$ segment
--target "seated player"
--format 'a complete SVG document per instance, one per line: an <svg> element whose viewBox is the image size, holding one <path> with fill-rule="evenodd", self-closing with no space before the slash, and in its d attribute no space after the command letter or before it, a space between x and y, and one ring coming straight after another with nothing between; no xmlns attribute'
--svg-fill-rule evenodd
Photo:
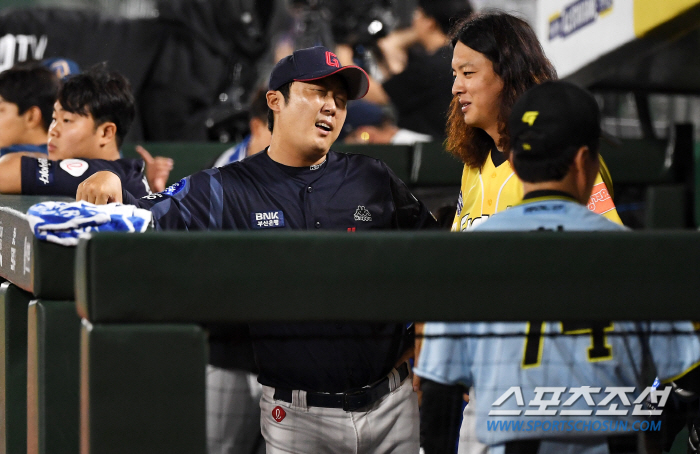
<svg viewBox="0 0 700 454"><path fill-rule="evenodd" d="M36 63L19 65L0 73L0 156L16 152L34 153L38 157L47 155L47 136L49 127L51 123L53 106L58 94L60 83L58 79L51 71Z"/></svg>
<svg viewBox="0 0 700 454"><path fill-rule="evenodd" d="M146 163L146 176L152 191L159 192L165 189L166 182L173 167L173 159L159 156L152 157L145 148L139 145L135 149ZM61 58L51 58L42 60L41 64L50 70L62 81L81 73L80 69L76 62L69 59ZM49 113L53 110L54 97L49 106ZM47 118L51 117L50 113Z"/></svg>
<svg viewBox="0 0 700 454"><path fill-rule="evenodd" d="M646 373L658 373L662 381L678 377L697 365L700 358L700 340L692 322L627 322L598 320L586 322L426 323L424 331L426 335L415 374L440 383L473 386L474 396L468 406L475 405L475 421L465 417L460 436L460 452L465 452L471 427L475 425L478 441L487 445L489 453L638 453L634 423L640 422L632 403L647 389ZM473 229L477 231L541 231L626 230L620 226L586 208L599 169L598 150L601 117L593 95L570 83L549 81L530 89L515 103L508 123L512 144L510 159L514 171L523 182L524 200L510 209L494 215ZM502 430L501 424L524 429ZM625 396L609 395L616 390Z"/></svg>
<svg viewBox="0 0 700 454"><path fill-rule="evenodd" d="M120 159L119 149L135 115L134 99L128 81L117 72L109 72L100 64L85 73L74 76L65 82L53 107L53 117L48 135L48 158L24 156L14 153L0 157L0 192L8 194L61 195L74 197L78 186L83 180L100 170L108 170L119 175L129 188L142 197L151 193L144 171L144 161L132 159Z"/></svg>

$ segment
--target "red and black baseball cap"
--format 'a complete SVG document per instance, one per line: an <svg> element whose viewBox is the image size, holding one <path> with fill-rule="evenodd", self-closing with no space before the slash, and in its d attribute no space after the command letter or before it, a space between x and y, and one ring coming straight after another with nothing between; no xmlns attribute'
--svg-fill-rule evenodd
<svg viewBox="0 0 700 454"><path fill-rule="evenodd" d="M294 51L292 55L285 57L278 62L273 69L269 81L269 90L276 90L286 83L294 81L313 81L336 74L346 80L348 91L348 99L358 99L365 96L369 88L369 78L363 69L357 66L342 66L335 54L325 47L321 46L307 48Z"/></svg>
<svg viewBox="0 0 700 454"><path fill-rule="evenodd" d="M553 158L573 147L588 146L593 152L597 152L601 131L600 123L601 119L599 107L593 95L584 89L566 81L547 81L528 90L516 102L512 109L508 124L511 142L511 151L516 158L533 159L542 159Z"/></svg>

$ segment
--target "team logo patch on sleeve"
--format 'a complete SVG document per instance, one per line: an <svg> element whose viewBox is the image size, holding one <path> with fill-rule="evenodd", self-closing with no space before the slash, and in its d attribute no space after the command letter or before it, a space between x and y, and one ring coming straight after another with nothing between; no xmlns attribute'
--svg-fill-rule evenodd
<svg viewBox="0 0 700 454"><path fill-rule="evenodd" d="M284 220L284 216L282 211L269 211L267 212L257 212L251 213L251 224L253 229L257 229L276 228L285 226Z"/></svg>
<svg viewBox="0 0 700 454"><path fill-rule="evenodd" d="M592 193L588 203L588 208L589 210L598 214L603 214L615 208L614 203L604 182L596 184L593 188Z"/></svg>
<svg viewBox="0 0 700 454"><path fill-rule="evenodd" d="M52 162L45 158L37 158L37 180L46 185L53 185L54 181L54 170L52 166Z"/></svg>
<svg viewBox="0 0 700 454"><path fill-rule="evenodd" d="M178 193L185 188L186 184L186 179L184 178L179 181L167 187L162 193L163 194L173 196Z"/></svg>
<svg viewBox="0 0 700 454"><path fill-rule="evenodd" d="M86 171L90 165L86 161L78 159L66 159L61 161L60 162L60 167L66 172L74 177L79 177L83 175Z"/></svg>

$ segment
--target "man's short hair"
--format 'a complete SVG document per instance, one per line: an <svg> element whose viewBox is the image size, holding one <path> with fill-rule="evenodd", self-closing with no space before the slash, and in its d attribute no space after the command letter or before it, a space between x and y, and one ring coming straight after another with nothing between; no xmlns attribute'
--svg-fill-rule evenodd
<svg viewBox="0 0 700 454"><path fill-rule="evenodd" d="M513 107L508 124L511 136L513 166L521 180L533 183L549 181L559 181L565 177L580 147L588 147L591 159L597 159L601 132L599 107L594 97L587 91L571 83L563 81L548 81L534 87L523 94Z"/></svg>
<svg viewBox="0 0 700 454"><path fill-rule="evenodd" d="M57 98L60 82L53 72L37 63L18 65L0 73L0 95L5 101L18 105L18 115L24 114L30 108L35 106L41 110L43 128L47 132L52 120L53 106Z"/></svg>
<svg viewBox="0 0 700 454"><path fill-rule="evenodd" d="M249 101L248 108L248 114L249 120L256 118L264 122L268 122L268 112L267 99L266 97L267 89L262 87L256 90L251 97Z"/></svg>
<svg viewBox="0 0 700 454"><path fill-rule="evenodd" d="M417 5L422 9L426 16L433 18L437 23L445 35L449 33L457 19L463 18L469 16L473 11L469 0L419 0Z"/></svg>
<svg viewBox="0 0 700 454"><path fill-rule="evenodd" d="M282 93L285 103L288 103L290 95L290 89L292 82L288 82L278 88L277 91L280 91ZM268 107L267 117L268 119L268 128L271 133L274 127L274 112Z"/></svg>
<svg viewBox="0 0 700 454"><path fill-rule="evenodd" d="M83 116L92 115L96 127L107 122L113 122L116 126L116 143L120 148L133 121L135 114L135 102L128 79L116 71L108 71L105 64L98 64L87 71L70 78L65 82L59 93L58 100L64 110Z"/></svg>

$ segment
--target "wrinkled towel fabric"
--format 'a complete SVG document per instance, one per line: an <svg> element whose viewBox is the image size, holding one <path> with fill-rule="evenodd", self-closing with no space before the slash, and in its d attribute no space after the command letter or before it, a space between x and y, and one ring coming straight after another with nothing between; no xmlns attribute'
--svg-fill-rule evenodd
<svg viewBox="0 0 700 454"><path fill-rule="evenodd" d="M152 218L151 212L131 205L125 205L118 203L112 203L105 205L96 205L86 202L81 201L77 202L44 202L36 204L29 208L26 216L35 235L39 239L67 246L76 246L80 236L87 233L113 231L144 233L150 223Z"/></svg>

